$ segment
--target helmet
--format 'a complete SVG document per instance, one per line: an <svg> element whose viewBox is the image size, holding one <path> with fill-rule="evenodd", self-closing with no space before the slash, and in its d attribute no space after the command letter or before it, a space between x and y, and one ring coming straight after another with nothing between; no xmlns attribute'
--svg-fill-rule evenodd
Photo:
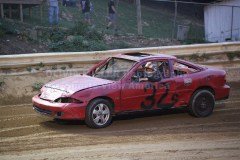
<svg viewBox="0 0 240 160"><path fill-rule="evenodd" d="M147 62L144 68L145 68L145 73L148 78L151 77L152 77L156 74L157 70L157 64L151 62Z"/></svg>

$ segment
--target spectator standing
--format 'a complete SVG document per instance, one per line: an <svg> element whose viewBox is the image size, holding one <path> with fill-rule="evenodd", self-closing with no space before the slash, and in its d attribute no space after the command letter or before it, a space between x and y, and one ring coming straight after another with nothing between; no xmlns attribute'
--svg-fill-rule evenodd
<svg viewBox="0 0 240 160"><path fill-rule="evenodd" d="M66 7L70 5L70 0L63 0L62 3L62 5Z"/></svg>
<svg viewBox="0 0 240 160"><path fill-rule="evenodd" d="M92 5L90 1L91 0L80 0L80 3L83 15L84 15L84 20L87 24L91 25L91 14L90 16L91 6Z"/></svg>
<svg viewBox="0 0 240 160"><path fill-rule="evenodd" d="M48 0L49 10L49 21L50 25L58 25L59 19L59 9L58 0Z"/></svg>
<svg viewBox="0 0 240 160"><path fill-rule="evenodd" d="M66 8L67 4L67 0L62 0L62 6L65 6Z"/></svg>
<svg viewBox="0 0 240 160"><path fill-rule="evenodd" d="M107 29L113 25L115 31L117 31L116 20L117 22L117 13L115 5L114 0L109 0L108 5L108 22Z"/></svg>

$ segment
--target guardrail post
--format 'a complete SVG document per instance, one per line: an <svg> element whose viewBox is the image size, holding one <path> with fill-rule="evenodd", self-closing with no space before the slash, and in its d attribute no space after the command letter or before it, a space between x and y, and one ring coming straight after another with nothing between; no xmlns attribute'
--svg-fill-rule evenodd
<svg viewBox="0 0 240 160"><path fill-rule="evenodd" d="M234 7L232 6L231 20L231 40L233 40L233 17L234 11Z"/></svg>
<svg viewBox="0 0 240 160"><path fill-rule="evenodd" d="M43 3L41 3L40 6L40 20L42 24L43 18Z"/></svg>
<svg viewBox="0 0 240 160"><path fill-rule="evenodd" d="M2 3L1 6L1 18L4 18L4 7Z"/></svg>
<svg viewBox="0 0 240 160"><path fill-rule="evenodd" d="M29 17L32 17L32 7L30 5L29 10Z"/></svg>
<svg viewBox="0 0 240 160"><path fill-rule="evenodd" d="M9 4L9 18L12 18L12 6L13 5Z"/></svg>
<svg viewBox="0 0 240 160"><path fill-rule="evenodd" d="M173 40L175 36L176 22L177 16L178 4L176 0L175 1L175 10L174 19L172 31L172 40Z"/></svg>
<svg viewBox="0 0 240 160"><path fill-rule="evenodd" d="M20 19L22 23L23 21L23 6L24 5L20 4Z"/></svg>

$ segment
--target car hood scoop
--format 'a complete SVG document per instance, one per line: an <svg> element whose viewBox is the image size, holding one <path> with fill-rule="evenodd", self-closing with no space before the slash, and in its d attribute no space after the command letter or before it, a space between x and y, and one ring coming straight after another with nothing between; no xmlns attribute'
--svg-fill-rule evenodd
<svg viewBox="0 0 240 160"><path fill-rule="evenodd" d="M94 87L108 84L113 83L113 81L101 79L85 75L75 75L77 76L73 76L64 78L50 82L43 86L41 97L43 99L52 100L52 101L60 97L63 97L71 95L74 93L85 89Z"/></svg>

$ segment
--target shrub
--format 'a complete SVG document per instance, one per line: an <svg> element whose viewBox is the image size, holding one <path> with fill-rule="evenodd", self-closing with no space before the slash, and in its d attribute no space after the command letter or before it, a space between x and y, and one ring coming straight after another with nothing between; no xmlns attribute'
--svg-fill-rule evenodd
<svg viewBox="0 0 240 160"><path fill-rule="evenodd" d="M236 58L240 58L240 53L234 52L230 52L232 53L228 53L226 54L229 60L231 61L235 58L238 57Z"/></svg>
<svg viewBox="0 0 240 160"><path fill-rule="evenodd" d="M88 29L88 25L87 25L81 21L77 21L77 23L76 21L74 27L70 30L70 34L75 35L85 35L88 31L89 27Z"/></svg>
<svg viewBox="0 0 240 160"><path fill-rule="evenodd" d="M66 36L66 33L63 31L54 31L56 32L52 32L50 35L49 39L53 42L60 42L64 40Z"/></svg>
<svg viewBox="0 0 240 160"><path fill-rule="evenodd" d="M57 65L53 65L52 68L52 70L57 70Z"/></svg>
<svg viewBox="0 0 240 160"><path fill-rule="evenodd" d="M181 44L185 45L190 44L197 44L210 43L208 42L203 39L187 39L182 41L181 40Z"/></svg>
<svg viewBox="0 0 240 160"><path fill-rule="evenodd" d="M37 82L32 85L33 91L38 91L42 88L44 84L40 82Z"/></svg>
<svg viewBox="0 0 240 160"><path fill-rule="evenodd" d="M44 65L41 61L38 66L41 68L45 67L44 66Z"/></svg>
<svg viewBox="0 0 240 160"><path fill-rule="evenodd" d="M1 78L0 81L0 87L2 87L5 83L3 78Z"/></svg>
<svg viewBox="0 0 240 160"><path fill-rule="evenodd" d="M0 26L0 37L3 37L5 34L6 33L5 30L3 30Z"/></svg>
<svg viewBox="0 0 240 160"><path fill-rule="evenodd" d="M119 42L115 42L110 44L112 50L113 49L119 49L130 48L131 46L131 45L123 41L117 41Z"/></svg>
<svg viewBox="0 0 240 160"><path fill-rule="evenodd" d="M11 22L5 21L7 20L1 20L0 23L0 27L4 32L6 34L19 34L19 28L24 28L21 26L17 23Z"/></svg>
<svg viewBox="0 0 240 160"><path fill-rule="evenodd" d="M99 32L94 29L92 29L90 28L89 30L85 35L86 38L89 39L99 41L103 40L104 35L100 32Z"/></svg>
<svg viewBox="0 0 240 160"><path fill-rule="evenodd" d="M5 83L4 78L0 78L0 91L1 93L4 89L4 87Z"/></svg>
<svg viewBox="0 0 240 160"><path fill-rule="evenodd" d="M66 66L62 66L61 68L62 70L66 70Z"/></svg>
<svg viewBox="0 0 240 160"><path fill-rule="evenodd" d="M190 57L190 60L198 61L200 58L200 57L197 53L193 53L195 54L190 55L189 59Z"/></svg>
<svg viewBox="0 0 240 160"><path fill-rule="evenodd" d="M89 42L90 46L89 44L89 49L90 51L94 51L107 50L108 48L104 42L102 41L91 41Z"/></svg>
<svg viewBox="0 0 240 160"><path fill-rule="evenodd" d="M37 41L41 42L47 45L48 46L50 51L57 52L67 52L65 51L72 52L89 51L98 50L102 50L109 49L104 41L104 35L100 32L99 32L95 29L90 27L86 24L80 21L76 21L74 27L70 28L72 29L60 28L54 29L50 31L50 28L37 28L41 30L41 34L38 36L38 40ZM34 28L31 26L22 25L16 22L5 21L2 24L0 20L0 36L5 32L1 32L1 30L3 30L7 29L5 34L11 33L15 34L19 34L24 37L28 39L28 38L32 39L28 33L29 29L30 30ZM36 67L41 68L45 66L41 63ZM30 73L32 69L28 68L27 69Z"/></svg>
<svg viewBox="0 0 240 160"><path fill-rule="evenodd" d="M31 73L32 69L31 67L27 67L26 69L29 73L30 71Z"/></svg>

